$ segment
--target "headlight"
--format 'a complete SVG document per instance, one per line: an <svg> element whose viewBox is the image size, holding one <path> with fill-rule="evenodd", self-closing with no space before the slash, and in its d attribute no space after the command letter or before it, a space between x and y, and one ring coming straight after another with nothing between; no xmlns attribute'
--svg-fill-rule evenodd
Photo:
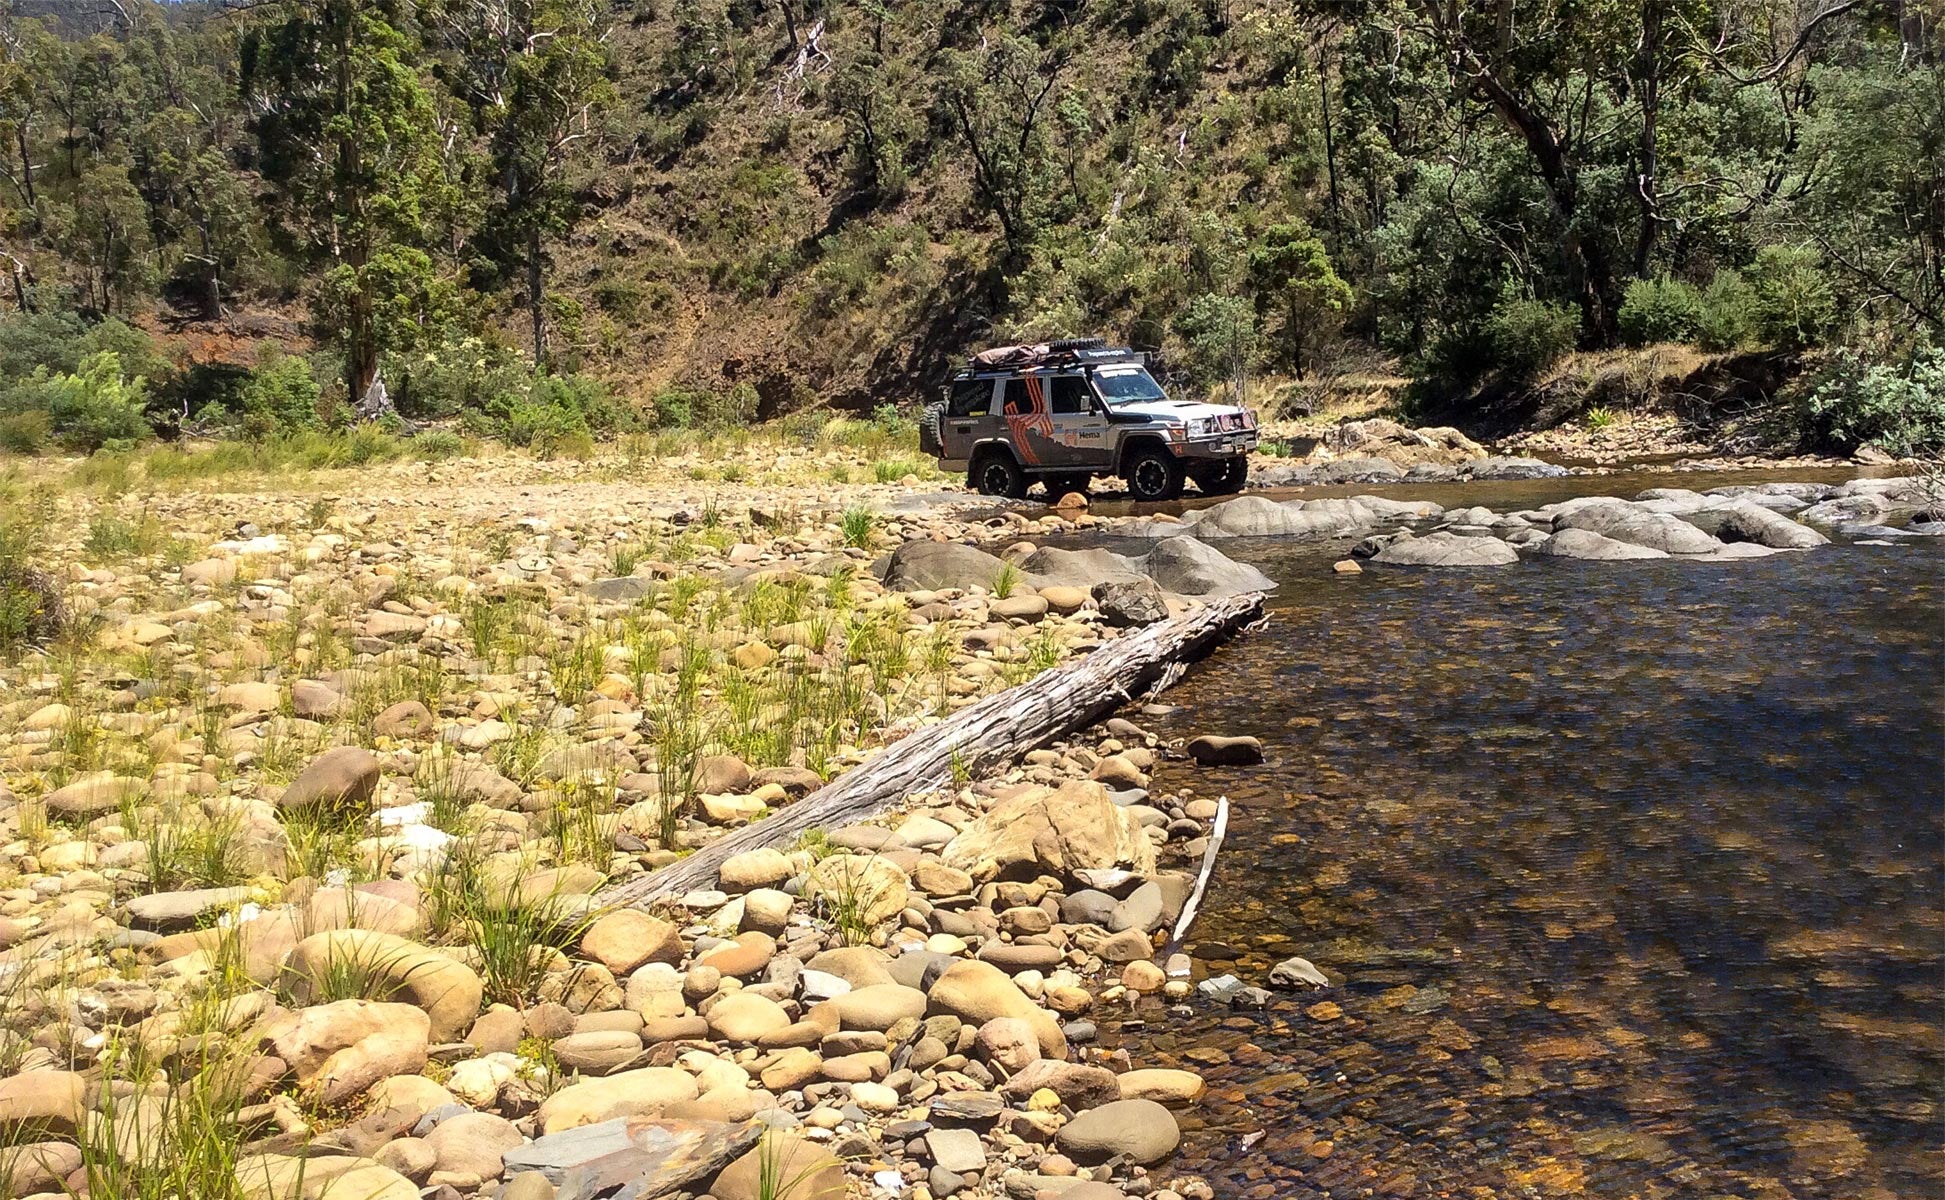
<svg viewBox="0 0 1945 1200"><path fill-rule="evenodd" d="M1187 421L1187 431L1190 438L1204 436L1213 431L1215 423L1213 418L1195 418Z"/></svg>

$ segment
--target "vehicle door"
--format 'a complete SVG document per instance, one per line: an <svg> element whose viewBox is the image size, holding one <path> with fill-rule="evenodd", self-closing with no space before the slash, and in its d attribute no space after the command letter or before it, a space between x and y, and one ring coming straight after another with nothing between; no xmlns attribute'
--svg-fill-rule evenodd
<svg viewBox="0 0 1945 1200"><path fill-rule="evenodd" d="M1108 424L1104 410L1085 375L1077 371L1054 375L1043 380L1048 400L1055 452L1061 464L1094 469L1107 469L1111 464L1107 444Z"/></svg>
<svg viewBox="0 0 1945 1200"><path fill-rule="evenodd" d="M1037 374L1005 378L1000 394L1001 412L1007 437L1022 464L1030 470L1061 465L1058 445L1053 438L1053 429L1043 377Z"/></svg>
<svg viewBox="0 0 1945 1200"><path fill-rule="evenodd" d="M949 460L968 461L976 443L999 435L999 423L994 415L993 407L997 380L989 376L956 381L952 387L943 423L942 442Z"/></svg>

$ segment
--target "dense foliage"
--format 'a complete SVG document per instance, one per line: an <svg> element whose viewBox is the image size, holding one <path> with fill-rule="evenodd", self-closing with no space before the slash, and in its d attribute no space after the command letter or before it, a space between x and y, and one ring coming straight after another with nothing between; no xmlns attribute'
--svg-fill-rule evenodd
<svg viewBox="0 0 1945 1200"><path fill-rule="evenodd" d="M1182 381L1213 387L1251 370L1295 375L1382 355L1456 396L1490 381L1522 386L1570 350L1679 339L1714 349L1847 347L1891 363L1936 340L1945 314L1945 79L1935 15L1907 0L1544 0L1526 5L1480 0L775 0L267 0L249 5L124 3L47 17L0 3L0 303L52 340L1 381L7 437L33 441L33 411L78 447L129 436L123 413L301 428L339 413L382 377L407 415L461 413L520 439L605 430L634 419L579 371L636 394L652 420L770 416L812 400L901 398L967 345L996 338L1107 332L1162 351ZM73 354L51 324L72 315L144 324L201 374L165 376L118 347ZM310 338L271 337L309 356L202 351L179 331L267 327L300 310Z"/></svg>

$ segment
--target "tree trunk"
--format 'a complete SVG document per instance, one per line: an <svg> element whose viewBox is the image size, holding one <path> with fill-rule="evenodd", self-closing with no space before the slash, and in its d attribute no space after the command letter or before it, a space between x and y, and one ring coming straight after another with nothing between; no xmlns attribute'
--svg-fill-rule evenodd
<svg viewBox="0 0 1945 1200"><path fill-rule="evenodd" d="M681 861L604 891L598 898L604 904L641 906L715 883L720 864L736 854L793 839L810 830L868 818L915 793L939 788L952 778L954 765L977 772L1008 761L1099 719L1141 694L1152 683L1172 683L1175 665L1196 658L1258 617L1265 601L1260 592L1207 602L1183 615L1122 636L1081 660L1048 670L1032 680L989 697L880 751L872 760L785 809L718 840Z"/></svg>
<svg viewBox="0 0 1945 1200"><path fill-rule="evenodd" d="M527 273L534 363L537 369L547 366L547 351L545 341L545 312L543 302L543 253L541 233L537 221L529 231Z"/></svg>
<svg viewBox="0 0 1945 1200"><path fill-rule="evenodd" d="M1638 151L1636 198L1641 212L1634 253L1633 272L1637 278L1646 278L1659 231L1658 174L1658 132L1663 14L1660 0L1643 0L1641 45L1637 57L1635 87L1642 121Z"/></svg>

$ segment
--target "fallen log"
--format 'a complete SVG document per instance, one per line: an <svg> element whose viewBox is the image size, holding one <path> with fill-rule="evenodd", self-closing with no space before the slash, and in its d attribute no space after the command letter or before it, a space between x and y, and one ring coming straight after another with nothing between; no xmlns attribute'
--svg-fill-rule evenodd
<svg viewBox="0 0 1945 1200"><path fill-rule="evenodd" d="M787 808L732 833L676 863L608 889L597 898L606 905L642 905L714 884L721 864L738 853L782 843L813 829L850 823L874 815L910 795L939 788L951 779L954 766L976 773L1006 762L1100 719L1157 683L1168 684L1181 672L1170 667L1195 658L1258 618L1265 600L1259 592L1205 602L1186 613L1113 640L1082 659L1047 670L1028 682L992 695L881 750L867 762Z"/></svg>

